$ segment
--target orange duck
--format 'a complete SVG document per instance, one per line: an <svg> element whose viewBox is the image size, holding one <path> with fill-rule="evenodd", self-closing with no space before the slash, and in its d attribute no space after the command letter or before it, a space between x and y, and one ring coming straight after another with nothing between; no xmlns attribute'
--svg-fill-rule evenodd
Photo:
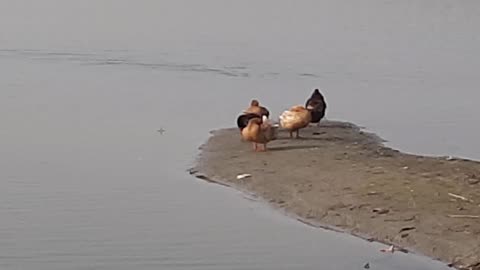
<svg viewBox="0 0 480 270"><path fill-rule="evenodd" d="M266 116L263 116L262 119L258 118L251 118L248 122L247 127L243 128L241 132L242 138L246 141L252 142L254 151L265 151L267 150L267 143L271 141L276 139L275 127L271 125ZM263 149L259 150L258 144L263 144Z"/></svg>

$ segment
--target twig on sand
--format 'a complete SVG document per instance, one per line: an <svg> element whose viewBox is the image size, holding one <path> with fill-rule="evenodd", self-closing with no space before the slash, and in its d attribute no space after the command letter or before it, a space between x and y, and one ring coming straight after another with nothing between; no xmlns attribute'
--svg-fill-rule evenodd
<svg viewBox="0 0 480 270"><path fill-rule="evenodd" d="M448 195L457 199L462 199L460 200L471 202L473 203L473 201L469 199L466 198L466 197L451 193L448 193Z"/></svg>
<svg viewBox="0 0 480 270"><path fill-rule="evenodd" d="M477 219L475 218L480 218L480 216L476 215L448 215L448 217L455 218L472 218Z"/></svg>
<svg viewBox="0 0 480 270"><path fill-rule="evenodd" d="M386 214L389 213L389 209L377 208L375 208L371 211L380 215L382 214Z"/></svg>

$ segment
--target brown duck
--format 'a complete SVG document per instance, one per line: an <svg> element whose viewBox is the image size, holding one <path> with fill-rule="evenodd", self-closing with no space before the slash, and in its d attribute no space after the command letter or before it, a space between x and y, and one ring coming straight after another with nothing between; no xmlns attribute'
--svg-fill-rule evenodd
<svg viewBox="0 0 480 270"><path fill-rule="evenodd" d="M272 140L276 139L275 127L271 125L266 116L263 116L263 119L257 118L253 118L249 120L247 126L242 129L241 133L244 140L252 142L254 151L267 151L267 143ZM262 144L263 145L262 149L259 149L258 144Z"/></svg>

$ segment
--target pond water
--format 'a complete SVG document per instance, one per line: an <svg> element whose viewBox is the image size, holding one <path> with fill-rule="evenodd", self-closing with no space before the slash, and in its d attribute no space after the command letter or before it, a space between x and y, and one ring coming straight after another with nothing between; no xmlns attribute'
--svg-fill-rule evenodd
<svg viewBox="0 0 480 270"><path fill-rule="evenodd" d="M475 139L479 137L477 97L480 39L476 27L480 22L480 4L473 1L372 1L368 2L304 1L163 1L41 1L0 1L0 124L0 182L3 187L0 192L0 269L361 269L369 261L372 269L447 269L443 264L424 257L397 253L390 255L379 252L381 245L364 241L351 236L308 227L230 189L198 181L185 172L194 162L199 146L208 138L210 130L234 125L237 114L255 97L268 107L274 116L294 104L302 104L314 88L321 88L329 104L327 118L351 121L379 134L392 146L408 152L480 158L480 151Z"/></svg>

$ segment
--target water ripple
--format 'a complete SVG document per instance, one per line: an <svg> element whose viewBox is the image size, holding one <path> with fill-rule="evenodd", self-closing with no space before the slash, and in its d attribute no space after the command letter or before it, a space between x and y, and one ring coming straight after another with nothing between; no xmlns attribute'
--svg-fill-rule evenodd
<svg viewBox="0 0 480 270"><path fill-rule="evenodd" d="M232 77L250 77L246 66L233 66L213 67L205 64L165 62L148 62L131 59L128 57L111 55L116 53L116 51L103 51L100 53L68 52L62 51L24 50L0 49L0 57L12 55L28 57L39 60L64 61L85 65L102 66L128 66L175 71L190 72L209 73Z"/></svg>

